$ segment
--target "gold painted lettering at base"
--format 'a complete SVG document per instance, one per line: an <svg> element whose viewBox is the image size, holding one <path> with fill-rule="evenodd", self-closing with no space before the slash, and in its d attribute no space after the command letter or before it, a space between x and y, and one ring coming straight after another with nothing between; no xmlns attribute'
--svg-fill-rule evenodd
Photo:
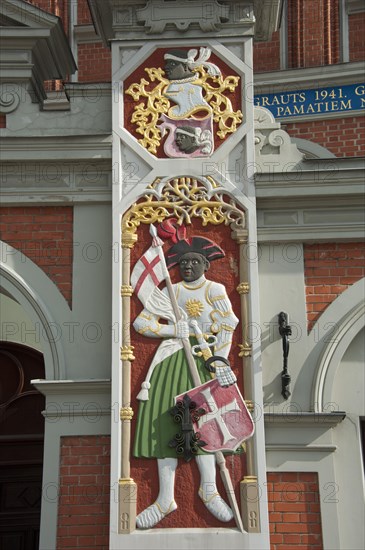
<svg viewBox="0 0 365 550"><path fill-rule="evenodd" d="M260 513L259 504L260 496L258 482L256 476L246 476L240 483L241 508L243 524L246 531L250 533L260 533Z"/></svg>
<svg viewBox="0 0 365 550"><path fill-rule="evenodd" d="M132 478L119 479L118 488L119 516L118 533L123 534L129 534L135 530L136 520L137 489L137 485Z"/></svg>

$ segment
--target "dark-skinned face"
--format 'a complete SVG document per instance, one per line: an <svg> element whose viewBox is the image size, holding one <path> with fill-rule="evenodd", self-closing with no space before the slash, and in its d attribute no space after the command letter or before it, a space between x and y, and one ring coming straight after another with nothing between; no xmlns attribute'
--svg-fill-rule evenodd
<svg viewBox="0 0 365 550"><path fill-rule="evenodd" d="M209 267L209 261L205 257L198 253L190 252L185 254L180 258L179 263L180 272L182 279L186 282L191 282L195 281L200 278Z"/></svg>
<svg viewBox="0 0 365 550"><path fill-rule="evenodd" d="M195 139L193 136L189 136L185 134L179 133L181 132L176 132L175 142L180 151L182 151L187 153L195 151L198 147L196 144Z"/></svg>
<svg viewBox="0 0 365 550"><path fill-rule="evenodd" d="M180 80L192 76L192 74L185 63L169 59L165 61L165 65L164 69L167 77L170 80Z"/></svg>

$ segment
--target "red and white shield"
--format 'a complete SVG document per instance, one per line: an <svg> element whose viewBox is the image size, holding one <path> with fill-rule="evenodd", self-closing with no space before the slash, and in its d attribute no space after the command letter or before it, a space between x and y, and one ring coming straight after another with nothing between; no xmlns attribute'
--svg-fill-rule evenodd
<svg viewBox="0 0 365 550"><path fill-rule="evenodd" d="M234 451L244 441L253 435L254 429L254 423L241 394L236 384L226 387L221 387L216 379L210 381L176 397L176 402L182 399L186 393L195 404L197 408L202 408L207 412L201 416L197 422L193 421L193 426L195 433L199 432L200 439L207 443L203 448L206 452L229 451Z"/></svg>

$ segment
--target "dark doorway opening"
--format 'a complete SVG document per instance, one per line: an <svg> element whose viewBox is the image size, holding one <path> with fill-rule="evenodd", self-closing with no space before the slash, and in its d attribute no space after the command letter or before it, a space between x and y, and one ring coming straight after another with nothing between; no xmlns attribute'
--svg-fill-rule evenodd
<svg viewBox="0 0 365 550"><path fill-rule="evenodd" d="M22 344L7 342L0 342L0 548L15 550L39 550L40 513L41 509L44 430L44 418L41 413L45 406L45 398L31 385L30 380L36 378L45 378L43 354Z"/></svg>

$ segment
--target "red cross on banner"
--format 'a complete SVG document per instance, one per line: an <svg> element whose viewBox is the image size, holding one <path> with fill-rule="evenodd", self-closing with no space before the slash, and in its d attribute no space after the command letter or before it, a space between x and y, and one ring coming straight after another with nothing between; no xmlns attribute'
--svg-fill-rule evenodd
<svg viewBox="0 0 365 550"><path fill-rule="evenodd" d="M151 246L135 265L131 275L131 284L134 289L137 296L143 303L150 295L156 286L157 286L165 279L161 259L159 255L159 247L155 246Z"/></svg>
<svg viewBox="0 0 365 550"><path fill-rule="evenodd" d="M152 279L153 283L157 286L160 282L153 269L160 261L160 260L159 256L156 256L150 264L144 255L141 259L141 261L146 269L143 271L138 280L135 289L137 296L142 285L146 278L146 277L150 276Z"/></svg>

